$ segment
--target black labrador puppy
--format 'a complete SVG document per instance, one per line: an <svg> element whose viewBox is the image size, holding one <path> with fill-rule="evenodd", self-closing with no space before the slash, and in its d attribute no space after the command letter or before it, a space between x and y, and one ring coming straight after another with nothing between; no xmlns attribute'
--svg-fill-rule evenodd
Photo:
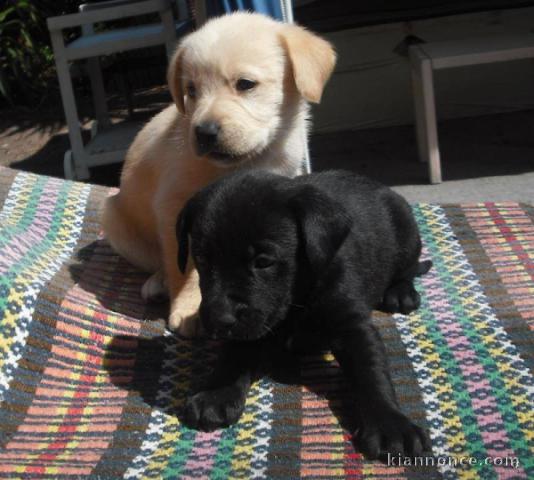
<svg viewBox="0 0 534 480"><path fill-rule="evenodd" d="M414 278L427 272L432 262L420 262L421 240L410 207L403 198L381 184L348 172L333 171L292 178L261 172L243 172L227 176L202 190L187 203L178 220L179 266L184 273L190 251L198 270L202 297L200 316L204 330L214 338L226 340L227 348L207 389L188 398L183 419L189 426L207 431L230 425L240 419L251 382L259 375L266 360L278 355L277 348L288 348L297 352L329 348L337 359L355 394L360 427L356 434L357 445L370 458L385 458L386 453L416 456L431 447L427 434L400 411L388 371L384 346L371 319L372 309L408 314L419 306L420 298L414 287Z"/></svg>

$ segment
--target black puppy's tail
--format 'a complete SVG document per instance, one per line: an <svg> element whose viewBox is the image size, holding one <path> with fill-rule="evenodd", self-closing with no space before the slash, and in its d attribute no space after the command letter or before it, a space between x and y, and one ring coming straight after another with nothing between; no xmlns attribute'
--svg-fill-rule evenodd
<svg viewBox="0 0 534 480"><path fill-rule="evenodd" d="M418 277L427 274L433 266L433 262L430 260L426 260L418 263L415 274L414 276Z"/></svg>
<svg viewBox="0 0 534 480"><path fill-rule="evenodd" d="M426 274L432 267L434 263L430 260L424 260L426 261L419 262L413 266L409 268L402 273L401 279L405 280L412 279L419 277Z"/></svg>

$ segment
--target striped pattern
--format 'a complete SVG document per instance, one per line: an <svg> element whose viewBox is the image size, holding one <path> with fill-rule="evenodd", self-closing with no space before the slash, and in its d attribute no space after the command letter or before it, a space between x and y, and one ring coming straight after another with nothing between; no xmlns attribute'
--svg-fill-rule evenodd
<svg viewBox="0 0 534 480"><path fill-rule="evenodd" d="M243 417L237 425L211 433L193 432L180 424L180 414L186 396L201 385L216 358L217 344L180 340L164 330L164 307L147 307L140 301L139 290L146 276L115 255L102 238L98 218L99 205L109 190L0 168L0 478L209 478L213 479L374 478L392 479L465 478L534 478L533 354L532 329L534 318L534 207L514 204L418 205L413 208L425 243L425 256L434 260L435 268L418 283L423 306L411 316L376 314L376 322L387 347L393 381L403 410L431 433L434 455L444 458L474 457L472 466L443 462L424 467L388 466L364 459L349 437L355 426L351 393L331 355L306 357L282 376L264 379L253 386ZM518 459L515 467L484 461L487 457Z"/></svg>

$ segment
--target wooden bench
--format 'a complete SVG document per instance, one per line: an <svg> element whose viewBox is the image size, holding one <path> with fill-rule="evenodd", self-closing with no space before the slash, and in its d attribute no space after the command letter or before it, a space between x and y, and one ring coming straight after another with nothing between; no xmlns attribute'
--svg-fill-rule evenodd
<svg viewBox="0 0 534 480"><path fill-rule="evenodd" d="M499 35L471 38L452 41L425 43L420 43L410 46L409 52L415 108L417 140L420 161L428 163L430 182L434 184L442 182L441 166L437 132L437 125L433 78L433 71L442 69L481 64L515 60L519 59L534 58L534 33L525 32L521 34Z"/></svg>

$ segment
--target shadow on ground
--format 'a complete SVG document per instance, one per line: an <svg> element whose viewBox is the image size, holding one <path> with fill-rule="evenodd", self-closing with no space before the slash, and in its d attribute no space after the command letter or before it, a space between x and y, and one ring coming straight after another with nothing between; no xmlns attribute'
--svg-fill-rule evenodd
<svg viewBox="0 0 534 480"><path fill-rule="evenodd" d="M155 303L145 303L141 296L141 289L150 274L143 271L130 264L113 251L107 241L103 239L98 239L90 243L78 251L69 267L69 272L73 281L84 290L93 294L106 309L116 314L145 321L157 322L159 330L163 329L169 312L169 302Z"/></svg>
<svg viewBox="0 0 534 480"><path fill-rule="evenodd" d="M22 160L13 163L9 166L15 169L43 175L64 178L64 173L63 160L65 152L70 149L70 145L67 134L60 134L52 137L47 144L34 154ZM95 184L113 187L119 185L122 163L116 163L114 164L92 168L90 178L87 182Z"/></svg>
<svg viewBox="0 0 534 480"><path fill-rule="evenodd" d="M126 335L119 335L114 337L107 347L104 364L113 383L117 386L140 396L145 403L170 415L176 416L182 422L184 408L187 397L207 387L209 375L213 370L221 349L221 344L207 339L187 340L174 335L143 338ZM344 430L351 433L357 429L356 410L344 381L338 379L340 388L332 389L332 379L328 380L330 388L326 389L308 377L301 375L301 358L281 351L273 363L267 367L264 377L299 392L302 386L327 400L330 408ZM135 364L131 370L125 371L121 358L135 358ZM332 377L340 377L340 371L336 371ZM321 384L325 382L324 376L320 380ZM295 404L295 409L301 408ZM331 369L327 369L332 376Z"/></svg>
<svg viewBox="0 0 534 480"><path fill-rule="evenodd" d="M443 176L445 181L521 174L534 171L534 110L470 118L441 121L438 128ZM318 135L311 137L311 153L314 170L337 168L349 169L372 177L390 186L411 185L428 185L427 165L419 162L413 125L393 127Z"/></svg>
<svg viewBox="0 0 534 480"><path fill-rule="evenodd" d="M5 109L0 112L0 165L34 173L64 178L63 161L65 152L71 148L60 98L56 96L48 100L46 104L32 109L20 107L11 109ZM110 117L114 124L126 121L145 122L169 104L170 97L166 87L154 87L137 91L135 97L134 111L130 113L122 98L118 95L113 95L108 98ZM89 182L109 186L118 186L120 176L121 164L114 164L101 167L92 168ZM84 142L89 142L93 104L87 93L76 97Z"/></svg>

